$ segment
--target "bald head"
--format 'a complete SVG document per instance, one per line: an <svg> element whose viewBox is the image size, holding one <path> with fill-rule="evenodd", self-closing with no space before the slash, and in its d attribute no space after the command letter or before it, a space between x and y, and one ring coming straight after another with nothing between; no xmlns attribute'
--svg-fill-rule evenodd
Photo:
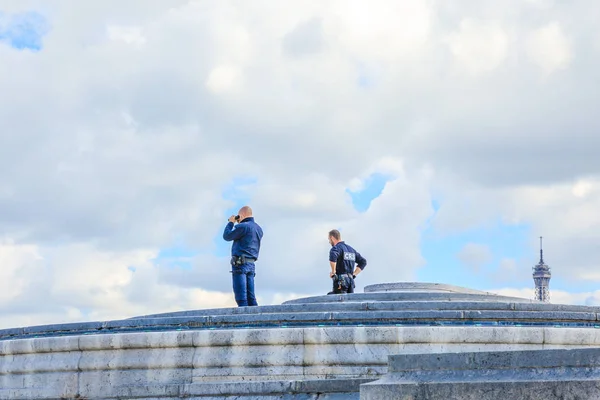
<svg viewBox="0 0 600 400"><path fill-rule="evenodd" d="M240 215L240 219L243 220L243 219L248 217L252 217L252 211L251 207L247 206L243 206L239 211L238 214Z"/></svg>

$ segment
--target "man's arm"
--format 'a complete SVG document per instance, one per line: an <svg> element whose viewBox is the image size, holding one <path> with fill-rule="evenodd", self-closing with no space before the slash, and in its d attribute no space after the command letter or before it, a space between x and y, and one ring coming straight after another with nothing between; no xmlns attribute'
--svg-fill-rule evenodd
<svg viewBox="0 0 600 400"><path fill-rule="evenodd" d="M330 261L331 270L330 275L330 277L334 277L332 276L335 275L336 267L336 262L332 262Z"/></svg>
<svg viewBox="0 0 600 400"><path fill-rule="evenodd" d="M330 268L331 266L330 277L332 277L336 272L336 268L337 260L339 256L339 252L337 248L336 247L332 247L329 254Z"/></svg>
<svg viewBox="0 0 600 400"><path fill-rule="evenodd" d="M367 260L363 257L357 252L356 253L356 264L357 264L353 273L354 276L356 276L365 268L367 264Z"/></svg>
<svg viewBox="0 0 600 400"><path fill-rule="evenodd" d="M243 223L242 225L238 224L238 225L234 230L234 223L229 221L224 230L223 237L224 241L230 241L239 239L243 236L244 232Z"/></svg>

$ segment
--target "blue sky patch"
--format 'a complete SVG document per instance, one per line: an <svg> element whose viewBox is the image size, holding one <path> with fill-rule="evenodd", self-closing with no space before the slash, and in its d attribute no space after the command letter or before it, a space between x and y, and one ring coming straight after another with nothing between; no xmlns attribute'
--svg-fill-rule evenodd
<svg viewBox="0 0 600 400"><path fill-rule="evenodd" d="M417 272L417 281L445 283L477 289L486 289L506 285L506 283L497 282L500 264L503 259L514 259L517 269L514 276L510 278L510 285L516 287L534 286L531 277L531 266L537 262L537 252L530 247L531 228L527 225L506 225L499 222L489 227L473 229L456 234L441 237L433 232L433 228L428 229L423 233L421 249L422 254L426 261L426 265ZM467 243L474 243L487 246L491 253L490 261L482 265L479 271L471 270L461 262L457 256Z"/></svg>
<svg viewBox="0 0 600 400"><path fill-rule="evenodd" d="M380 196L387 182L390 181L391 177L387 175L379 173L374 173L368 177L362 190L354 192L347 189L346 192L351 196L353 205L358 212L365 212L369 208L372 201Z"/></svg>
<svg viewBox="0 0 600 400"><path fill-rule="evenodd" d="M222 230L224 228L227 222L227 218L231 215L235 215L241 207L250 203L251 196L247 189L257 183L257 178L248 176L240 176L235 178L227 185L223 188L222 195L223 199L231 202L232 206L227 209L223 219ZM219 257L229 256L232 243L224 241L222 237L222 231L219 231L218 235L215 235L214 242L216 246L216 255Z"/></svg>
<svg viewBox="0 0 600 400"><path fill-rule="evenodd" d="M38 13L33 11L29 11L13 14L0 13L0 42L3 42L18 50L29 50L38 51L42 49L42 38L49 32L50 28L49 24L45 17Z"/></svg>

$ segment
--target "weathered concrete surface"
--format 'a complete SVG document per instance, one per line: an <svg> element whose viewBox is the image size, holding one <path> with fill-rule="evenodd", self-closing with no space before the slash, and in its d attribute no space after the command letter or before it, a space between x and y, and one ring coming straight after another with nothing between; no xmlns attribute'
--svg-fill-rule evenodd
<svg viewBox="0 0 600 400"><path fill-rule="evenodd" d="M490 295L494 295L493 293L475 290L463 287L445 284L436 283L414 282L395 282L391 283L382 283L365 286L364 293L379 292L439 292L462 293L466 293Z"/></svg>
<svg viewBox="0 0 600 400"><path fill-rule="evenodd" d="M461 293L438 291L431 292L421 291L403 291L399 292L391 291L386 292L359 293L349 294L327 295L302 298L285 301L283 305L294 304L329 303L340 302L389 301L407 301L407 300L430 301L491 301L495 302L500 301L526 303L531 303L535 301L516 297L492 295L483 292L477 293Z"/></svg>
<svg viewBox="0 0 600 400"><path fill-rule="evenodd" d="M184 331L91 335L0 341L0 399L47 399L83 397L89 399L150 398L179 398L185 394L192 397L224 399L225 395L238 396L240 390L248 390L244 399L260 390L268 390L261 395L273 398L310 398L324 392L333 399L340 394L339 387L350 388L345 381L365 382L377 379L387 373L388 354L528 349L538 348L600 346L600 330L580 328L483 327L340 327ZM318 388L318 392L299 393L297 388ZM358 398L358 387L355 391L348 391L346 398Z"/></svg>
<svg viewBox="0 0 600 400"><path fill-rule="evenodd" d="M397 355L390 356L388 374L381 379L361 386L361 400L425 400L460 399L497 400L500 395L503 400L513 400L542 399L547 400L570 399L600 399L600 348L589 348L587 349L563 349L516 351L421 354Z"/></svg>
<svg viewBox="0 0 600 400"><path fill-rule="evenodd" d="M368 292L343 295L326 295L292 300L279 305L186 311L142 316L121 320L46 325L0 330L0 340L50 336L105 334L157 331L230 329L252 329L325 326L507 326L600 327L600 308L592 307L548 304L526 299L503 296L449 285L405 282L373 285L367 287Z"/></svg>
<svg viewBox="0 0 600 400"><path fill-rule="evenodd" d="M0 331L0 399L167 399L171 398L208 399L314 399L358 399L358 383L377 380L387 373L389 354L498 351L600 346L599 308L548 304L522 299L510 298L454 287L401 284L403 291L391 285L374 292L335 296L320 296L272 306L187 311L136 317L125 320L25 327Z"/></svg>
<svg viewBox="0 0 600 400"><path fill-rule="evenodd" d="M408 384L400 388L396 386L380 386L361 390L360 400L483 400L600 400L600 382L583 380L573 381L563 380L561 381L552 381L512 382L508 381L498 382L446 383Z"/></svg>

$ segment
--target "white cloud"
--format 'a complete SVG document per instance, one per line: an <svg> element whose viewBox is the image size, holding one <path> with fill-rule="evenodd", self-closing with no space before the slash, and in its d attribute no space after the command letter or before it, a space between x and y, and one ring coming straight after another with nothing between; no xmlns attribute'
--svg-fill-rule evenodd
<svg viewBox="0 0 600 400"><path fill-rule="evenodd" d="M223 191L239 177L253 177L257 181L236 192L250 202L266 232L258 268L257 285L261 303L287 298L290 293L323 293L329 290L326 232L339 227L347 240L370 261L357 285L414 278L424 262L420 253L421 235L432 215L432 192L442 205L431 224L439 235L503 221L527 224L548 238L548 260L556 277L569 277L575 285L597 268L598 178L596 95L588 87L596 67L595 52L579 58L576 53L595 26L585 21L578 27L552 21L580 20L590 7L547 8L536 19L527 18L531 5L515 1L474 4L468 10L455 4L425 1L381 1L368 6L358 1L297 1L275 6L270 2L190 2L104 1L91 4L19 0L4 2L6 11L37 9L48 18L52 29L43 39L43 50L35 55L0 45L0 84L7 95L0 97L0 236L7 238L1 247L5 280L3 325L128 316L170 310L233 304L227 258L215 256L215 237L220 236L228 208L238 206L236 199L223 200ZM393 177L365 213L355 212L346 189L359 190L376 171ZM162 265L153 257L180 241L198 252L189 269ZM524 47L511 41L532 33L524 45L533 62L548 73L562 69L569 85L551 79L540 85L521 56ZM451 70L447 48L466 73L457 79ZM44 304L45 310L33 309L26 304Z"/></svg>
<svg viewBox="0 0 600 400"><path fill-rule="evenodd" d="M240 72L236 67L223 65L225 66L216 66L210 73L207 80L206 84L209 89L213 92L217 94L230 90L234 88L236 84L236 80L240 78Z"/></svg>
<svg viewBox="0 0 600 400"><path fill-rule="evenodd" d="M505 60L508 54L509 40L508 34L504 30L498 22L478 21L470 19L465 19L460 22L459 31L451 34L446 38L449 47L458 65L463 68L469 73L477 76L483 73L489 72L499 67Z"/></svg>
<svg viewBox="0 0 600 400"><path fill-rule="evenodd" d="M111 40L124 42L124 43L138 46L142 45L146 43L146 39L144 35L141 27L135 27L107 26L107 32L108 38Z"/></svg>
<svg viewBox="0 0 600 400"><path fill-rule="evenodd" d="M159 268L155 263L156 252L150 250L114 252L98 251L88 245L73 245L56 248L40 248L31 245L25 246L6 243L0 247L0 261L4 267L3 272L2 304L0 315L0 327L4 328L27 324L38 324L125 318L151 313L175 311L189 309L236 306L232 294L192 287L182 287L169 283L162 278Z"/></svg>
<svg viewBox="0 0 600 400"><path fill-rule="evenodd" d="M529 36L526 43L527 50L531 60L541 68L544 76L548 76L553 72L568 67L573 57L570 44L561 26L558 22L552 22L534 31Z"/></svg>
<svg viewBox="0 0 600 400"><path fill-rule="evenodd" d="M592 191L594 187L594 183L588 180L580 180L573 184L572 191L573 195L577 196L578 197L585 197L592 192Z"/></svg>
<svg viewBox="0 0 600 400"><path fill-rule="evenodd" d="M389 1L382 1L373 6L358 0L337 0L330 3L330 9L325 20L325 31L328 35L333 36L341 43L342 47L355 56L382 61L390 61L409 57L422 50L429 38L433 19L430 1L421 0L397 2Z"/></svg>
<svg viewBox="0 0 600 400"><path fill-rule="evenodd" d="M43 274L43 259L34 245L19 245L10 240L3 240L0 244L0 265L3 265L0 269L0 302L6 302L24 293L31 279Z"/></svg>
<svg viewBox="0 0 600 400"><path fill-rule="evenodd" d="M550 287L550 303L555 304L568 304L577 305L600 306L600 290L592 292L569 292L561 290L554 290ZM532 300L535 297L533 285L531 288L524 288L518 289L512 288L490 289L489 291L500 295L518 297Z"/></svg>

